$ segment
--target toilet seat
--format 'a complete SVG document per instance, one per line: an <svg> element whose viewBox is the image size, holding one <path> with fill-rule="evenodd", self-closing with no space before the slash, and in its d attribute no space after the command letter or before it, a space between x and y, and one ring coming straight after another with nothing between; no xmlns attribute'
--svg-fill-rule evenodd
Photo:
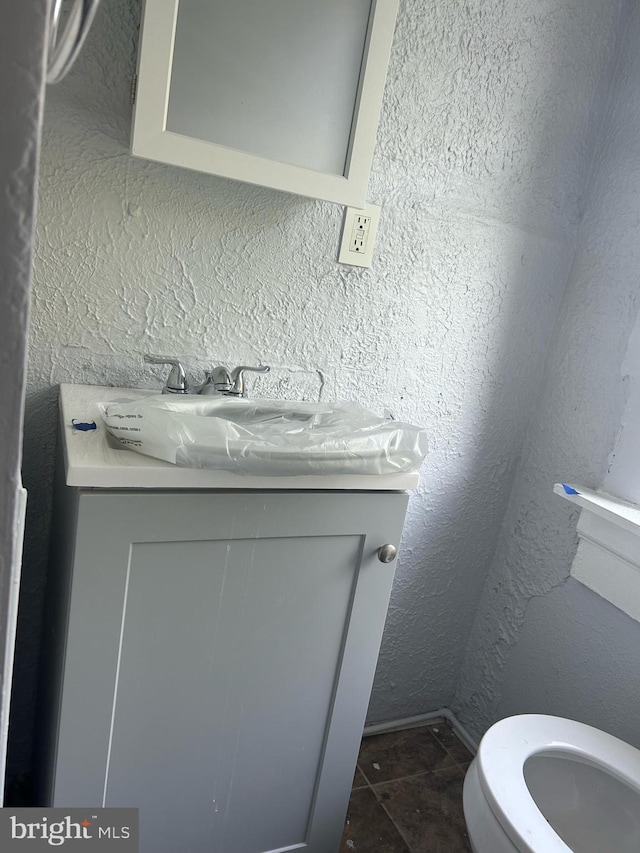
<svg viewBox="0 0 640 853"><path fill-rule="evenodd" d="M573 853L553 830L536 804L525 781L524 768L526 760L534 755L561 755L596 766L634 788L640 791L640 751L612 736L584 724L562 718L543 715L521 715L500 720L484 735L478 753L478 776L482 790L497 820L519 850L528 853L543 850L547 853Z"/></svg>

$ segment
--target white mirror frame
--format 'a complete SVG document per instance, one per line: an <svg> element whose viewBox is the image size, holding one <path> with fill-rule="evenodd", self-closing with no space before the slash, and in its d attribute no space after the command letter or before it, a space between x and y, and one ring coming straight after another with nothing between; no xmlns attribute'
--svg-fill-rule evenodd
<svg viewBox="0 0 640 853"><path fill-rule="evenodd" d="M344 176L324 173L258 156L246 152L171 132L166 129L174 43L179 0L145 0L142 16L135 106L132 126L131 153L135 156L353 207L363 207L365 202L399 0L373 0L366 40Z"/></svg>

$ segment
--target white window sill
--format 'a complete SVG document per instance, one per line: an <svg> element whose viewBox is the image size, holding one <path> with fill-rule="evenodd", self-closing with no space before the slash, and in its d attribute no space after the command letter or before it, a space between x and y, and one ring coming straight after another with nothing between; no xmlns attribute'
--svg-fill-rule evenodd
<svg viewBox="0 0 640 853"><path fill-rule="evenodd" d="M564 484L556 484L553 492L583 508L577 527L579 545L570 572L572 576L640 623L640 507L620 500L607 494Z"/></svg>

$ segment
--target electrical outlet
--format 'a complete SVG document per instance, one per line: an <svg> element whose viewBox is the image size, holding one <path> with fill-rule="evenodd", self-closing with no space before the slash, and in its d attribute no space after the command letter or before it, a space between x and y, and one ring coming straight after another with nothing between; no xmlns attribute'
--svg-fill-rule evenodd
<svg viewBox="0 0 640 853"><path fill-rule="evenodd" d="M380 206L368 204L361 209L346 207L338 262L363 267L371 267L380 213Z"/></svg>

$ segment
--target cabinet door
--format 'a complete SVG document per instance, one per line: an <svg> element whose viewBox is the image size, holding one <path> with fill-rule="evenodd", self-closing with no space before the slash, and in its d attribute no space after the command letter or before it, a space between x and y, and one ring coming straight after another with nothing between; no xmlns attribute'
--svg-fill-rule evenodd
<svg viewBox="0 0 640 853"><path fill-rule="evenodd" d="M216 852L237 853L295 850L330 853L338 848L395 567L377 560L377 548L388 541L398 545L407 499L403 494L324 493L84 494L80 498L54 790L55 806L139 806L142 853Z"/></svg>

